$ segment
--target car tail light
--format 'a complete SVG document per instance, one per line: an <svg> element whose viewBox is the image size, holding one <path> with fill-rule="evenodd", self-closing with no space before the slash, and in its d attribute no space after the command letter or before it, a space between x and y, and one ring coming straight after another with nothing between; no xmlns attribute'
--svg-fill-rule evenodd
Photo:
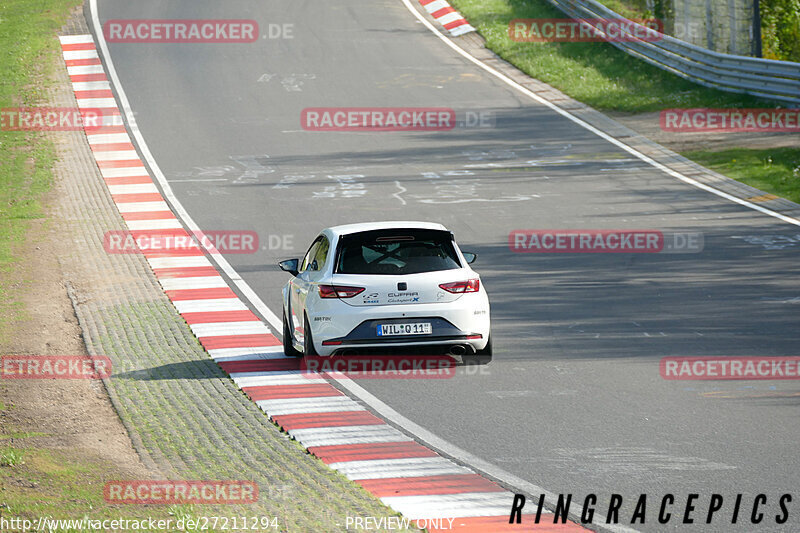
<svg viewBox="0 0 800 533"><path fill-rule="evenodd" d="M319 293L321 298L350 298L364 291L366 288L361 287L334 285L325 285L321 284L319 287Z"/></svg>
<svg viewBox="0 0 800 533"><path fill-rule="evenodd" d="M469 279L471 280L440 284L439 287L451 293L457 293L455 294L463 293L478 292L480 287L480 279Z"/></svg>

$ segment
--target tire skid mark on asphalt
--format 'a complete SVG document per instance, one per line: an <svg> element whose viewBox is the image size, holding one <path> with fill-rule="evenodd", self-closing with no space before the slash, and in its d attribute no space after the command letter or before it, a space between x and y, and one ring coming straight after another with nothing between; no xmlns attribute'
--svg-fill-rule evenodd
<svg viewBox="0 0 800 533"><path fill-rule="evenodd" d="M350 479L356 481L387 505L410 519L454 518L453 529L460 531L588 531L574 523L508 525L513 493L468 468L421 445L330 384L321 375L301 369L301 360L284 355L281 342L263 321L253 314L199 248L141 250L163 289L211 357L264 412L311 453ZM133 237L157 234L191 238L173 213L135 150L111 92L91 34L59 37L79 109L101 109L102 125L84 130L110 194ZM454 36L475 30L443 0L420 0Z"/></svg>

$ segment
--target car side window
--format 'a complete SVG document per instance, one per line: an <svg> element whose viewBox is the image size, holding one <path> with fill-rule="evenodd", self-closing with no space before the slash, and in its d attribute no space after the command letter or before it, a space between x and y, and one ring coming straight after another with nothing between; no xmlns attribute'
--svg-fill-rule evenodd
<svg viewBox="0 0 800 533"><path fill-rule="evenodd" d="M310 270L318 271L322 269L326 261L329 250L329 242L327 238L323 236L321 236L318 241L318 246L314 255L314 258L309 266Z"/></svg>
<svg viewBox="0 0 800 533"><path fill-rule="evenodd" d="M303 272L307 270L312 262L315 256L320 243L320 238L317 238L312 244L304 257L298 272Z"/></svg>
<svg viewBox="0 0 800 533"><path fill-rule="evenodd" d="M321 270L325 263L329 250L329 242L327 238L321 235L314 242L309 249L301 264L300 273L307 270L312 271L317 271Z"/></svg>

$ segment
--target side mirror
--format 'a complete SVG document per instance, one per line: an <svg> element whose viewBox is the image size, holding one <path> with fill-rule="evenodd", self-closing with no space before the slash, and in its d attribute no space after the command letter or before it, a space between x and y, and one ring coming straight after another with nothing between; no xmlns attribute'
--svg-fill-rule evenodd
<svg viewBox="0 0 800 533"><path fill-rule="evenodd" d="M477 254L469 252L462 252L462 254L464 258L467 262L468 264L472 264L477 258Z"/></svg>
<svg viewBox="0 0 800 533"><path fill-rule="evenodd" d="M299 259L290 259L279 262L278 264L281 270L288 272L294 276L298 276L298 269Z"/></svg>

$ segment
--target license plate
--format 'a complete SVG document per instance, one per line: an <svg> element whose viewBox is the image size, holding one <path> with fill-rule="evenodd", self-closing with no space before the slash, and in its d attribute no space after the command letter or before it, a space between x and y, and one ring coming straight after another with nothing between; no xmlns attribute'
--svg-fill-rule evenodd
<svg viewBox="0 0 800 533"><path fill-rule="evenodd" d="M409 335L416 335L431 334L432 330L431 323L410 323L406 324L396 323L391 324L381 324L377 326L377 336L384 336Z"/></svg>

